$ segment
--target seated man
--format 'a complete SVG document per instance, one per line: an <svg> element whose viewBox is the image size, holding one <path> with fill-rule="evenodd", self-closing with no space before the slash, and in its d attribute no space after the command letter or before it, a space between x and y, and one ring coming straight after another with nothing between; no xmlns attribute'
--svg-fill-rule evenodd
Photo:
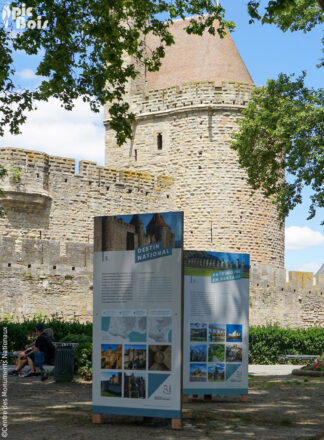
<svg viewBox="0 0 324 440"><path fill-rule="evenodd" d="M54 358L55 349L51 339L44 331L44 326L41 324L36 324L35 328L37 337L34 347L32 347L27 357L28 364L30 367L30 372L25 377L39 376L40 372L43 368L43 363L49 363L53 362Z"/></svg>

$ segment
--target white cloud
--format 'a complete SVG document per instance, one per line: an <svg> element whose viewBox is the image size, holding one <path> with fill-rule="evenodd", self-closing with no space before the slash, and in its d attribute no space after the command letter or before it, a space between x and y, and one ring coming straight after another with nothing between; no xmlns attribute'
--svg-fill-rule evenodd
<svg viewBox="0 0 324 440"><path fill-rule="evenodd" d="M22 128L22 135L13 136L8 133L0 140L3 147L11 147L35 150L44 152L51 155L74 158L78 159L91 160L103 165L104 161L104 137L103 112L99 113L95 113L90 110L89 105L81 100L77 100L75 107L72 111L67 111L62 108L56 99L52 98L47 102L39 102L37 110L29 114L26 122Z"/></svg>
<svg viewBox="0 0 324 440"><path fill-rule="evenodd" d="M318 271L322 264L322 262L310 262L303 265L297 269L298 271L309 272L313 272L314 274Z"/></svg>
<svg viewBox="0 0 324 440"><path fill-rule="evenodd" d="M300 250L312 247L324 246L324 235L319 231L315 231L307 227L293 226L286 228L286 250Z"/></svg>
<svg viewBox="0 0 324 440"><path fill-rule="evenodd" d="M16 71L16 75L20 78L24 80L30 80L39 79L40 77L35 74L32 69L26 68L21 71L17 72Z"/></svg>

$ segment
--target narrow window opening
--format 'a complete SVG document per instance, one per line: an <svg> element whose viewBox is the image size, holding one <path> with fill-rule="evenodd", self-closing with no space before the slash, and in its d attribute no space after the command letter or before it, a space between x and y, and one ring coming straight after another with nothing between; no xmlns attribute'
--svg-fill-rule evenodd
<svg viewBox="0 0 324 440"><path fill-rule="evenodd" d="M57 269L56 268L55 264L53 267L53 270Z"/></svg>
<svg viewBox="0 0 324 440"><path fill-rule="evenodd" d="M75 267L73 265L72 267L72 271L75 271Z"/></svg>
<svg viewBox="0 0 324 440"><path fill-rule="evenodd" d="M136 162L138 157L137 153L137 149L134 150L134 156Z"/></svg>
<svg viewBox="0 0 324 440"><path fill-rule="evenodd" d="M31 268L31 264L28 264L28 268Z"/></svg>
<svg viewBox="0 0 324 440"><path fill-rule="evenodd" d="M162 134L160 132L157 136L157 148L158 150L162 150L163 144Z"/></svg>
<svg viewBox="0 0 324 440"><path fill-rule="evenodd" d="M11 267L11 263L8 263L8 267Z"/></svg>

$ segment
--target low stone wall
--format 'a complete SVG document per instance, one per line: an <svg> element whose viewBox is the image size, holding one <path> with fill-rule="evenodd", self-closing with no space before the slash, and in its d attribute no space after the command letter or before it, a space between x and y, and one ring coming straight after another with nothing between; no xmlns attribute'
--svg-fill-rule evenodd
<svg viewBox="0 0 324 440"><path fill-rule="evenodd" d="M0 270L1 283L0 288L0 312L13 316L18 320L32 317L36 312L48 315L56 314L67 320L77 319L83 322L92 320L93 277L91 263L87 266L73 266L59 263L55 266L46 264L34 264L30 267L17 263L11 263L9 268L7 263L0 263ZM324 302L323 298L324 284L324 275L317 276L316 285L313 285L313 273L291 272L289 283L285 282L285 270L276 269L268 265L254 264L251 270L250 295L250 325L264 325L268 323L277 323L284 327L299 327L324 326Z"/></svg>

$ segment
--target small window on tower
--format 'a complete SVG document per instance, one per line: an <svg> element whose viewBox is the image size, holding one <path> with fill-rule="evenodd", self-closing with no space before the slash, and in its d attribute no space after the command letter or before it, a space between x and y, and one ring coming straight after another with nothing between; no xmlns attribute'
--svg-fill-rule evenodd
<svg viewBox="0 0 324 440"><path fill-rule="evenodd" d="M134 156L136 162L137 160L137 149L134 150Z"/></svg>
<svg viewBox="0 0 324 440"><path fill-rule="evenodd" d="M157 136L157 148L158 150L162 150L163 142L162 135L160 132Z"/></svg>

